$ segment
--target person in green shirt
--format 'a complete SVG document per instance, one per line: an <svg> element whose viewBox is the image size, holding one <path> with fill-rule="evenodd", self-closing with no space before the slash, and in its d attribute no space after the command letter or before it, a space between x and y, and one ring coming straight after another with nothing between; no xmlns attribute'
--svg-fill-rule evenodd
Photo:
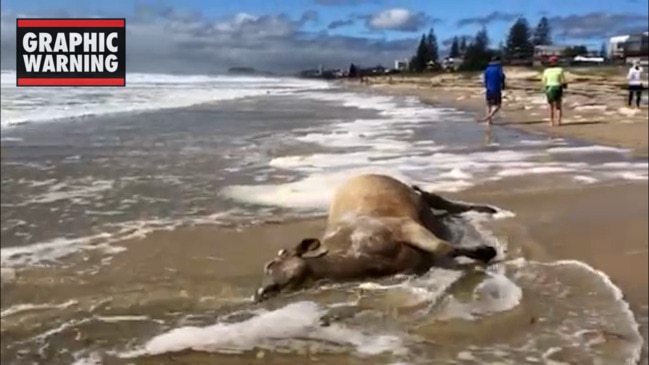
<svg viewBox="0 0 649 365"><path fill-rule="evenodd" d="M548 58L549 67L544 70L542 80L550 110L550 114L551 126L560 126L562 122L562 103L563 91L566 87L564 71L562 67L557 66L557 62L558 60L556 56L552 56ZM556 125L555 122L555 115L556 117Z"/></svg>

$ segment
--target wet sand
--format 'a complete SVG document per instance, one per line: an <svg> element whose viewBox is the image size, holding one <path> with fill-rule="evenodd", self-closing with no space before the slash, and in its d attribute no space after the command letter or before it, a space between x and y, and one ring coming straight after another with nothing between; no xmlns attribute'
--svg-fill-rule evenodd
<svg viewBox="0 0 649 365"><path fill-rule="evenodd" d="M621 288L640 322L645 342L642 364L647 364L648 260L647 183L581 187L577 189L563 189L559 184L546 190L525 191L525 183L483 186L458 194L460 198L483 198L516 213L517 228L503 226L498 228L506 235L521 234L539 244L534 246L534 254L551 259L573 259L583 261L604 272ZM630 149L636 156L646 158L648 147L648 111L645 103L638 111L625 107L625 92L619 87L625 83L622 77L608 75L588 77L567 73L570 86L564 98L564 125L557 127L548 126L549 117L539 90L538 72L504 68L508 78L508 88L504 95L503 108L495 120L495 124L547 135ZM445 105L473 111L478 119L485 115L484 96L479 76L440 75L431 77L387 77L371 78L368 85L350 84L354 88L370 88L382 93L415 96L426 102L436 105Z"/></svg>
<svg viewBox="0 0 649 365"><path fill-rule="evenodd" d="M75 258L76 264L66 268L39 269L22 271L15 283L4 288L2 302L25 303L43 302L64 303L75 297L77 301L68 308L52 312L50 320L82 313L91 317L90 313L100 313L104 317L128 315L172 320L174 313L200 313L203 318L215 317L241 305L241 298L251 295L260 279L263 264L281 248L293 245L305 236L318 236L324 227L323 218L304 221L263 225L240 230L209 226L186 227L167 232L155 232L144 238L122 242L128 253L118 255L97 270L101 257L90 252ZM588 188L556 184L562 178L549 176L541 178L514 178L488 184L448 196L459 199L490 203L515 212L517 217L492 223L492 228L499 239L508 241L518 251L509 254L539 261L570 259L581 260L608 274L614 283L620 287L642 327L643 337L647 339L647 241L648 198L646 182L599 184ZM262 351L236 358L227 355L187 353L140 358L134 363L208 363L239 364L267 355ZM19 316L19 323L11 316L2 319L3 340L17 341L42 327L44 320L42 314ZM102 343L120 344L120 326L128 326L128 322L117 326L96 326L79 340L61 344L70 347ZM344 358L347 363L362 363L361 358L313 355L322 364L336 363ZM138 330L139 336L152 337L161 331L160 326L150 325ZM268 362L282 364L293 356L285 356ZM73 329L68 329L70 339L79 334ZM265 304L271 307L279 307L281 302ZM8 350L2 357L12 358Z"/></svg>
<svg viewBox="0 0 649 365"><path fill-rule="evenodd" d="M184 324L201 326L248 303L240 300L251 295L260 281L263 264L281 248L293 245L306 236L319 236L324 226L323 218L234 229L212 225L186 226L170 231L158 231L141 238L115 243L128 249L112 258L100 250L83 251L67 260L65 267L22 269L11 283L3 283L2 310L18 303L53 303L55 307L26 309L18 315L2 315L3 362L18 358L38 363L59 356L58 349L64 348L71 352L86 349L128 347L132 338L151 338L178 325L178 319L195 313L195 317ZM491 227L499 238L512 243L515 248L511 255L539 261L566 259L581 260L606 273L623 291L639 323L645 340L645 352L642 364L647 364L646 350L647 328L648 195L646 182L612 182L583 185L557 175L543 175L530 178L511 178L486 184L458 193L445 195L457 199L490 203L516 213L516 218L492 222ZM345 363L360 364L371 360L347 356L322 356L302 351L299 355L271 356L263 350L235 357L221 354L183 353L118 361L114 359L104 363L169 364L242 364L255 362L286 365L289 361L303 361L306 354L314 363L329 364ZM591 110L582 113L583 122L578 121L552 131L559 135L632 148L640 156L646 155L646 122L640 123L637 115L628 123L587 124L587 119L598 115ZM482 96L476 89L444 91L434 95L417 88L394 89L380 86L377 91L420 96L430 103L474 110L478 116L482 113ZM534 122L534 110L507 110L498 118L500 123L546 133L545 123ZM55 326L59 324L57 336L37 353L22 353L19 346L6 348ZM490 328L502 326L508 330L496 330L500 337L514 336L534 324L531 318L526 321L518 321L515 328L493 321ZM279 307L296 297L266 304L268 308ZM495 332L487 330L475 338L482 342ZM593 126L600 126L600 139L593 134ZM385 311L399 310L388 303Z"/></svg>
<svg viewBox="0 0 649 365"><path fill-rule="evenodd" d="M544 260L577 260L585 262L609 275L611 279L623 292L641 326L641 331L645 339L645 355L643 364L647 362L646 351L648 305L648 244L649 240L647 224L649 217L647 203L649 197L646 183L629 183L602 185L585 188L564 188L560 186L550 190L525 190L525 182L517 183L512 181L510 186L485 186L469 191L459 197L488 201L517 213L512 222L504 222L494 228L499 235L510 239L520 239L534 244L525 246L529 250L528 255Z"/></svg>
<svg viewBox="0 0 649 365"><path fill-rule="evenodd" d="M568 69L567 76L569 87L564 95L564 126L553 128L549 126L549 115L544 97L541 91L540 72L533 70L505 67L507 78L507 88L503 94L503 107L495 119L495 123L532 132L550 134L559 137L584 140L609 146L630 148L639 156L647 157L648 151L647 137L649 133L648 124L649 115L646 100L639 109L631 109L626 106L626 93L624 89L626 69L612 74L612 69L598 75L598 69ZM379 77L368 78L368 83L360 86L356 83L349 83L352 87L371 88L381 92L402 95L412 95L432 104L454 107L475 112L477 119L485 116L484 96L480 75L442 74L433 76Z"/></svg>

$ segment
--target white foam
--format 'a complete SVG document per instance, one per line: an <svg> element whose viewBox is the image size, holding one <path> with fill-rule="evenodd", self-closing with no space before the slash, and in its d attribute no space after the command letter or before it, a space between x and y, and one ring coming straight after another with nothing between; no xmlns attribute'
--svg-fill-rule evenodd
<svg viewBox="0 0 649 365"><path fill-rule="evenodd" d="M548 148L547 151L549 153L572 153L570 154L579 153L609 153L613 152L620 153L628 153L629 151L628 149L624 149L612 147L596 145L591 146L569 147L556 147Z"/></svg>
<svg viewBox="0 0 649 365"><path fill-rule="evenodd" d="M98 316L94 317L99 321L107 323L129 322L148 321L152 319L148 316L126 315L119 316Z"/></svg>
<svg viewBox="0 0 649 365"><path fill-rule="evenodd" d="M0 142L22 142L23 140L22 138L12 137L0 137Z"/></svg>
<svg viewBox="0 0 649 365"><path fill-rule="evenodd" d="M0 250L0 263L5 267L11 267L29 265L35 265L42 262L52 262L76 252L81 248L90 246L93 242L110 239L111 235L107 233L103 233L88 237L84 237L71 239L61 238L57 238L50 241L21 246L5 247Z"/></svg>
<svg viewBox="0 0 649 365"><path fill-rule="evenodd" d="M608 162L601 164L601 167L607 169L641 169L647 170L649 167L649 163L645 162L627 162L621 161L623 162Z"/></svg>
<svg viewBox="0 0 649 365"><path fill-rule="evenodd" d="M44 194L35 196L26 201L21 203L21 205L36 204L44 204L56 202L62 200L71 200L74 202L81 202L86 199L95 197L100 193L112 189L114 181L106 180L95 180L84 186L69 186L66 184L56 184L48 187L48 191Z"/></svg>
<svg viewBox="0 0 649 365"><path fill-rule="evenodd" d="M539 167L525 168L521 168L517 169L513 168L509 169L504 169L498 172L497 176L505 177L518 176L523 176L533 174L541 174L560 173L564 173L574 171L573 169L565 167L555 166L537 166Z"/></svg>
<svg viewBox="0 0 649 365"><path fill-rule="evenodd" d="M451 296L446 303L442 311L438 314L438 318L444 320L459 318L459 319L472 320L477 316L492 314L507 311L516 307L520 304L523 297L522 289L504 274L490 274L488 278L483 281L475 288L472 300L467 302L461 301Z"/></svg>
<svg viewBox="0 0 649 365"><path fill-rule="evenodd" d="M519 143L525 145L539 146L540 145L551 145L562 144L566 144L566 140L559 138L553 138L555 139L535 140L520 140Z"/></svg>
<svg viewBox="0 0 649 365"><path fill-rule="evenodd" d="M355 93L330 93L312 92L300 94L299 97L307 99L314 99L322 101L339 102L346 106L359 108L362 109L373 109L385 111L386 113L390 110L398 109L394 97L387 95L362 95ZM416 115L420 110L414 109L409 111L408 115Z"/></svg>
<svg viewBox="0 0 649 365"><path fill-rule="evenodd" d="M543 359L545 364L550 365L571 365L568 363L559 361L555 361L549 358L554 354L559 352L563 349L560 347L550 347L542 356Z"/></svg>
<svg viewBox="0 0 649 365"><path fill-rule="evenodd" d="M335 187L345 180L355 175L359 170L341 171L337 173L323 174L315 174L304 179L289 183L281 184L253 185L255 186L238 185L230 186L223 189L220 194L243 201L256 204L297 208L325 209L331 201ZM377 168L368 168L363 170L368 173L387 173L387 171Z"/></svg>
<svg viewBox="0 0 649 365"><path fill-rule="evenodd" d="M89 236L73 238L56 238L49 241L35 243L21 246L5 247L0 250L0 263L2 267L18 267L54 263L63 258L83 250L93 250L112 255L123 252L126 248L110 245L120 241L144 237L155 229L172 229L181 222L159 220L124 222L118 231L111 233L104 232L99 234Z"/></svg>
<svg viewBox="0 0 649 365"><path fill-rule="evenodd" d="M578 312L582 312L586 315L594 316L601 320L602 315L609 316L611 321L625 330L624 337L628 347L625 352L625 361L619 363L630 365L637 364L640 358L644 341L640 332L640 327L630 307L629 303L625 301L624 296L620 288L614 284L608 275L581 261L575 260L560 260L552 262L544 262L528 261L522 258L511 261L507 263L510 267L518 268L520 273L535 266L554 267L569 267L581 270L597 278L602 285L606 288L616 306L606 306L607 313L588 312L589 308L580 308ZM579 338L585 329L581 328L577 331L569 335L572 337ZM546 358L559 349L549 349L543 357ZM583 295L594 295L595 293L590 292ZM578 293L580 288L574 288ZM601 326L595 329L601 330ZM561 298L556 298L556 300L561 300Z"/></svg>
<svg viewBox="0 0 649 365"><path fill-rule="evenodd" d="M521 296L521 286L529 296L523 310L533 309L537 323L534 329L522 323L519 328L511 327L511 331L519 331L519 334L513 333L503 342L496 340L480 346L470 346L455 356L470 361L477 360L482 363L520 363L519 355L524 355L527 361L552 364L564 364L553 358L557 353L566 351L573 360L581 363L614 364L637 364L643 344L643 340L636 321L619 288L615 286L605 274L580 261L564 260L553 262L539 262L519 258L500 263L496 275L489 269L490 278L477 285L472 299L462 301L450 296L435 319L474 320L477 314L489 313L492 309L497 313L517 307ZM618 337L612 341L606 337L607 332ZM521 319L525 321L526 313ZM521 312L512 314L518 316Z"/></svg>
<svg viewBox="0 0 649 365"><path fill-rule="evenodd" d="M327 93L315 91L302 93L296 97L326 101L364 109L373 109L378 111L382 118L331 121L330 125L301 129L294 138L302 142L317 143L327 147L353 148L353 151L338 151L322 152L309 155L290 155L270 159L269 166L279 170L286 170L302 177L297 180L279 184L238 185L226 187L219 193L226 198L253 204L288 208L321 210L327 206L336 187L351 176L367 173L378 173L392 176L409 184L416 184L427 190L442 192L455 192L467 189L479 183L514 176L549 174L558 173L592 177L599 180L610 179L634 179L643 174L646 163L630 163L625 166L590 165L586 163L547 161L552 154L566 153L623 152L627 151L603 146L508 149L504 147L487 151L464 150L442 145L437 141L409 141L411 135L433 123L474 123L468 116L453 110L434 108L414 100L404 102L393 96L350 93ZM539 146L565 144L563 140L524 140L519 144ZM612 170L619 173L615 175L607 174Z"/></svg>
<svg viewBox="0 0 649 365"><path fill-rule="evenodd" d="M78 358L70 365L101 365L102 361L101 357L98 353L94 352L86 356L82 357L83 355L79 354L75 354L74 358Z"/></svg>
<svg viewBox="0 0 649 365"><path fill-rule="evenodd" d="M615 300L624 314L628 323L635 329L635 341L639 343L632 359L628 359L630 364L634 364L639 361L642 348L643 339L641 334L639 325L636 320L633 312L630 307L629 303L625 301L623 292L619 287L615 285L607 274L602 271L598 270L587 264L581 261L575 260L561 260L550 263L546 263L545 265L555 266L560 265L568 265L577 267L599 277L602 282L610 291L612 293Z"/></svg>
<svg viewBox="0 0 649 365"><path fill-rule="evenodd" d="M20 246L4 247L0 249L0 265L4 268L11 268L58 263L64 258L79 252L92 250L101 254L112 256L124 252L127 248L117 245L124 241L142 238L155 231L170 231L182 225L220 224L227 221L224 219L239 211L235 209L201 216L191 217L180 219L155 219L135 221L130 221L107 225L111 232L105 232L94 235L71 238L57 238L47 241Z"/></svg>
<svg viewBox="0 0 649 365"><path fill-rule="evenodd" d="M523 290L507 276L505 265L498 263L506 257L508 246L507 241L498 238L490 231L483 227L483 223L496 219L505 219L514 217L516 213L503 209L497 208L497 214L488 214L476 212L467 212L462 215L466 220L465 224L474 230L474 235L469 231L462 235L462 241L458 243L465 246L474 246L478 244L489 245L497 249L497 256L493 259L496 263L488 266L485 272L487 277L474 289L472 299L467 302L461 301L452 296L447 297L441 310L438 314L438 319L445 320L457 318L458 319L472 320L479 316L484 316L507 311L519 306L523 298Z"/></svg>
<svg viewBox="0 0 649 365"><path fill-rule="evenodd" d="M458 168L456 168L448 172L440 174L440 177L444 178L445 177L464 180L473 178L472 174L466 172Z"/></svg>
<svg viewBox="0 0 649 365"><path fill-rule="evenodd" d="M441 268L433 268L424 275L416 277L408 277L404 280L398 283L389 285L380 284L375 282L365 282L358 285L359 289L370 291L404 292L409 296L407 297L399 296L400 305L403 307L415 306L425 303L433 303L443 296L450 286L462 277L463 272L455 270L449 270Z"/></svg>
<svg viewBox="0 0 649 365"><path fill-rule="evenodd" d="M576 181L578 181L586 184L590 184L595 183L599 181L598 179L590 176L578 175L577 175L572 178Z"/></svg>
<svg viewBox="0 0 649 365"><path fill-rule="evenodd" d="M319 209L327 206L336 187L350 177L361 174L370 173L387 174L408 183L414 183L428 190L452 192L465 189L474 185L465 169L482 165L486 168L490 165L508 161L517 161L523 158L523 155L507 150L489 153L479 152L463 155L436 153L424 156L388 153L376 150L367 152L356 152L344 154L316 154L308 156L298 156L282 157L271 160L270 166L310 173L306 178L289 183L246 186L242 185L227 187L220 192L223 196L250 203L297 208L308 208Z"/></svg>
<svg viewBox="0 0 649 365"><path fill-rule="evenodd" d="M121 354L122 359L176 352L187 350L228 353L237 353L257 348L276 349L288 345L286 340L308 340L325 344L334 344L338 346L350 347L360 355L374 355L386 352L401 353L405 351L401 339L397 336L368 334L336 324L325 327L320 326L320 318L326 313L326 309L313 302L303 301L289 304L276 310L259 314L245 321L234 323L218 323L205 327L180 327L157 336L147 342L141 349Z"/></svg>
<svg viewBox="0 0 649 365"><path fill-rule="evenodd" d="M286 78L220 76L190 75L138 74L129 73L126 77L126 87L120 88L16 88L15 83L15 71L2 71L1 128L27 122L43 122L66 118L137 111L175 108L210 102L235 99L252 96L263 95L270 91L274 93L289 93L302 90L328 88L330 84L317 80L305 80Z"/></svg>
<svg viewBox="0 0 649 365"><path fill-rule="evenodd" d="M580 111L587 110L604 111L608 108L607 107L606 105L579 105L574 108L574 109Z"/></svg>
<svg viewBox="0 0 649 365"><path fill-rule="evenodd" d="M491 215L491 218L497 220L512 218L516 216L514 212L506 210L501 208L497 208L497 212L496 213ZM470 212L466 214L469 214L473 212Z"/></svg>
<svg viewBox="0 0 649 365"><path fill-rule="evenodd" d="M5 309L0 312L0 318L4 318L10 316L30 311L40 310L59 309L64 309L79 303L75 300L70 300L63 303L53 304L54 303L34 304L29 303L23 304L17 304Z"/></svg>
<svg viewBox="0 0 649 365"><path fill-rule="evenodd" d="M621 172L619 172L615 175L621 178L627 180L648 180L647 172L641 173L625 171Z"/></svg>

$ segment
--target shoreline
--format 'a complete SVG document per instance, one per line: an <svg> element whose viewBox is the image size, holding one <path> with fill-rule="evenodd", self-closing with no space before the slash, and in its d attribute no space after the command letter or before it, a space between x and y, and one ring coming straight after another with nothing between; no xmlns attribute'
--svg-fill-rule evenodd
<svg viewBox="0 0 649 365"><path fill-rule="evenodd" d="M625 104L625 90L619 88L619 84L625 82L615 78L609 81L594 77L589 78L568 73L569 88L564 97L564 118L562 127L548 127L549 119L544 97L540 89L540 74L533 71L523 71L505 68L508 82L507 88L503 93L503 106L496 116L493 125L532 133L564 138L632 150L634 157L649 158L649 146L647 139L649 132L649 109L645 103L639 110L627 108ZM456 74L440 74L438 75L393 77L381 76L368 78L364 84L346 80L337 83L352 90L371 91L401 96L415 96L425 104L450 107L476 114L476 120L485 114L485 105L483 91L479 77L468 77ZM591 89L593 95L587 95Z"/></svg>
<svg viewBox="0 0 649 365"><path fill-rule="evenodd" d="M215 226L209 224L178 228L172 231L155 231L146 236L118 243L128 250L112 257L107 264L97 268L96 263L105 260L99 252L87 252L74 258L69 267L30 268L19 273L15 285L8 286L2 308L11 303L38 303L38 298L48 298L49 303L67 303L73 297L76 303L70 309L90 312L109 297L110 313L118 315L129 313L157 318L164 308L200 313L222 312L241 304L241 298L249 297L259 283L262 267L279 249L289 247L305 237L320 235L325 225L324 217L274 224L262 224L242 229ZM618 182L598 183L585 188L578 186L552 186L559 176L540 177L514 177L473 187L461 192L443 194L449 198L491 204L516 213L515 217L487 222L486 227L496 237L509 243L511 257L524 257L527 261L547 262L577 260L603 272L623 294L623 300L629 304L645 341L641 364L647 364L647 241L646 222L648 218L646 182ZM24 324L6 319L9 328Z"/></svg>
<svg viewBox="0 0 649 365"><path fill-rule="evenodd" d="M580 227L564 227L570 220L578 220L580 216L571 216L561 212L569 211L575 208L566 202L571 201L576 204L583 191L591 192L601 200L608 199L598 194L598 190L607 190L606 184L598 183L568 192L556 186L541 192L522 193L516 198L510 197L515 194L508 189L499 193L492 191L486 197L488 202L517 213L514 220L525 222L525 237L538 242L539 246L532 248L538 256L556 260L578 260L604 272L622 292L624 298L630 305L640 326L640 331L645 341L639 364L649 364L647 312L648 313L648 285L649 238L647 223L647 186L647 181L630 184L635 187L625 191L624 184L613 184L615 194L623 194L627 202L621 202L609 197L609 202L600 204L612 209L635 212L618 218L613 214L604 220L589 220ZM648 157L648 119L646 106L632 114L618 111L620 119L627 118L626 122L601 121L602 109L575 111L575 102L568 92L563 105L574 105L564 115L564 124L559 127L549 127L544 109L515 104L525 86L510 87L504 94L503 106L492 125L555 138L565 138L578 142L630 149L633 157L644 160ZM485 107L481 87L468 83L439 88L422 86L422 82L435 85L435 78L420 78L418 83L391 84L382 76L362 85L349 82L342 83L352 89L365 91L369 90L392 95L417 97L422 103L438 107L450 107L482 115ZM474 200L490 190L488 186L483 185L447 195L461 199L469 198ZM505 227L493 227L502 234L513 233ZM631 275L627 265L634 267L641 273ZM626 254L621 252L620 244L630 248ZM567 239L575 241L565 245L558 243ZM579 204L590 204L583 201ZM579 213L587 214L586 210Z"/></svg>
<svg viewBox="0 0 649 365"><path fill-rule="evenodd" d="M103 265L104 256L97 250L86 251L69 259L70 267L28 268L15 277L2 303L36 302L45 298L63 303L71 297L78 301L78 306L91 312L97 301L106 297L119 298L111 303L111 311L146 315L161 310L209 313L217 308L227 307L228 298L247 296L258 283L262 265L280 249L294 244L304 237L321 234L324 224L324 217L293 221L267 222L259 225L234 229L212 224L182 227L170 231L158 230L143 237L115 243L114 246L127 246L126 252L116 254ZM647 323L647 218L647 181L616 181L598 182L590 185L570 184L560 173L526 177L508 177L498 181L488 182L454 193L442 193L450 198L492 204L516 213L516 217L488 223L495 236L521 245L524 256L538 261L578 260L606 273L623 292L625 300L630 303L645 340L642 363L646 365ZM482 96L471 88L473 95L466 96L467 91L442 92L438 98L428 95L424 102L482 113ZM532 133L547 134L540 124L526 123L515 124L519 117L530 117L528 109L502 113L496 126L530 128ZM625 140L623 133L618 138L637 154L641 147ZM390 87L375 87L376 92L385 92ZM400 95L411 89L395 90ZM102 261L100 268L92 265ZM602 124L610 130L611 124Z"/></svg>

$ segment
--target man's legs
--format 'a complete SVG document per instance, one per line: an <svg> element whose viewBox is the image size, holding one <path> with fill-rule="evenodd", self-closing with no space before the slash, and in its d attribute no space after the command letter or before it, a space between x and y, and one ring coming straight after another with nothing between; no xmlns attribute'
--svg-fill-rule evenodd
<svg viewBox="0 0 649 365"><path fill-rule="evenodd" d="M549 101L548 104L550 112L550 126L554 126L555 124L555 104L553 101Z"/></svg>
<svg viewBox="0 0 649 365"><path fill-rule="evenodd" d="M489 114L488 124L491 125L493 121L493 118L498 111L499 111L501 107L500 104L496 104L498 105L494 105L492 108L490 115Z"/></svg>
<svg viewBox="0 0 649 365"><path fill-rule="evenodd" d="M555 103L554 96L551 89L547 88L545 92L548 105L550 113L550 126L554 127L555 123Z"/></svg>
<svg viewBox="0 0 649 365"><path fill-rule="evenodd" d="M486 110L485 117L483 117L480 121L484 122L485 121L489 121L490 116L492 112L492 102L491 98L492 96L489 92L485 92L485 96Z"/></svg>
<svg viewBox="0 0 649 365"><path fill-rule="evenodd" d="M633 85L629 85L628 88L628 101L627 103L629 108L633 107L632 106L632 104L634 93L635 92L634 89Z"/></svg>
<svg viewBox="0 0 649 365"><path fill-rule="evenodd" d="M501 106L502 101L502 97L500 93L487 93L487 114L483 121L487 121L490 126L492 124L494 115L498 112Z"/></svg>
<svg viewBox="0 0 649 365"><path fill-rule="evenodd" d="M639 110L641 101L642 93L643 89L641 85L637 87L636 94L636 106Z"/></svg>
<svg viewBox="0 0 649 365"><path fill-rule="evenodd" d="M562 89L557 87L549 87L546 91L547 100L550 108L550 126L561 125L562 121ZM557 121L555 125L555 115Z"/></svg>
<svg viewBox="0 0 649 365"><path fill-rule="evenodd" d="M489 105L487 109L488 112L487 116L483 119L487 121L488 125L492 125L494 115L499 111L500 107L499 105Z"/></svg>
<svg viewBox="0 0 649 365"><path fill-rule="evenodd" d="M485 116L482 121L486 121L489 120L489 116L491 115L492 107L488 99L486 102L486 111Z"/></svg>

